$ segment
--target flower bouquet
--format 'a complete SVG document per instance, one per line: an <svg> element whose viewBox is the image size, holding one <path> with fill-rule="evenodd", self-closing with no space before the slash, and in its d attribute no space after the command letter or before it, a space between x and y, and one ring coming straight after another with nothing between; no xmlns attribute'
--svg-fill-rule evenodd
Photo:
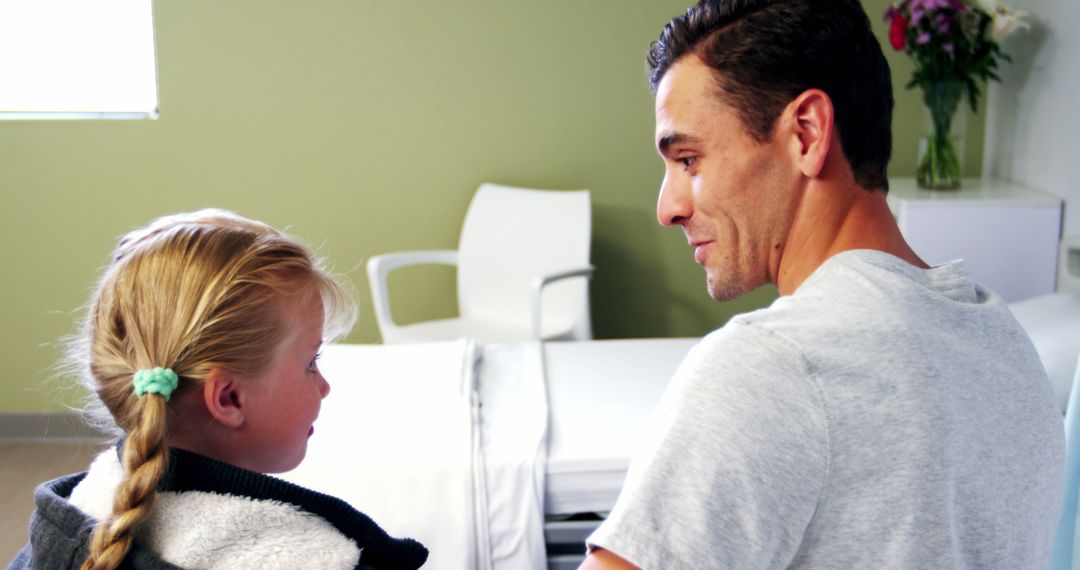
<svg viewBox="0 0 1080 570"><path fill-rule="evenodd" d="M914 60L915 70L906 88L919 87L923 90L923 99L930 118L931 128L922 144L916 174L918 184L923 188L950 189L959 188L961 173L959 154L951 130L954 116L965 93L972 109L976 109L980 91L977 81L1000 80L996 72L999 60L1011 61L1009 57L1000 50L1000 42L1016 29L1027 26L1026 13L1011 10L993 0L901 0L887 7L884 17L889 24L889 40L894 50L906 52Z"/></svg>

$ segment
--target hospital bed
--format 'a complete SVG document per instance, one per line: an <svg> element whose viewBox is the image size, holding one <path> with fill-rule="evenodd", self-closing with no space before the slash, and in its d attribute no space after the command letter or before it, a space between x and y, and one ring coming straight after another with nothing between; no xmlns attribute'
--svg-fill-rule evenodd
<svg viewBox="0 0 1080 570"><path fill-rule="evenodd" d="M332 388L324 404L303 464L282 477L344 499L369 515L393 535L416 537L432 551L427 567L439 569L575 569L584 555L584 539L615 504L632 454L644 434L650 416L680 362L698 339L636 339L545 343L514 343L479 346L469 341L406 345L333 345L325 347L320 365Z"/></svg>

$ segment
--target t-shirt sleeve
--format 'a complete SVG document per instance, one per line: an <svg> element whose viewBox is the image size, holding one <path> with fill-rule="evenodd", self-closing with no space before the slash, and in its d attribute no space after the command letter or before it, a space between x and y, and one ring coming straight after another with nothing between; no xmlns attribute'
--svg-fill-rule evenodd
<svg viewBox="0 0 1080 570"><path fill-rule="evenodd" d="M785 568L798 551L802 535L812 519L828 475L828 436L826 412L817 386L797 348L769 332L750 325L733 322L703 339L680 367L652 420L648 436L633 461L617 504L605 522L588 539L589 548L602 547L643 568Z"/></svg>

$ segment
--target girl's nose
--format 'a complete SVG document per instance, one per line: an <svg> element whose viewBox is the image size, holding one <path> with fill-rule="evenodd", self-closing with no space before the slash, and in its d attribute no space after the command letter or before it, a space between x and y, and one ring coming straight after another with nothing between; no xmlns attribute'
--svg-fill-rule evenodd
<svg viewBox="0 0 1080 570"><path fill-rule="evenodd" d="M320 374L319 376L321 384L320 385L320 392L323 399L329 394L330 390L330 386L328 382L325 377Z"/></svg>

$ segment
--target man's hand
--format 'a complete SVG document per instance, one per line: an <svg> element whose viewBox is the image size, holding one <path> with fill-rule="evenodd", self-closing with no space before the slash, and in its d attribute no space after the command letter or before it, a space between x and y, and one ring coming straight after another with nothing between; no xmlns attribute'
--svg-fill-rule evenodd
<svg viewBox="0 0 1080 570"><path fill-rule="evenodd" d="M620 557L604 549L595 548L588 556L578 570L639 570L637 567Z"/></svg>

